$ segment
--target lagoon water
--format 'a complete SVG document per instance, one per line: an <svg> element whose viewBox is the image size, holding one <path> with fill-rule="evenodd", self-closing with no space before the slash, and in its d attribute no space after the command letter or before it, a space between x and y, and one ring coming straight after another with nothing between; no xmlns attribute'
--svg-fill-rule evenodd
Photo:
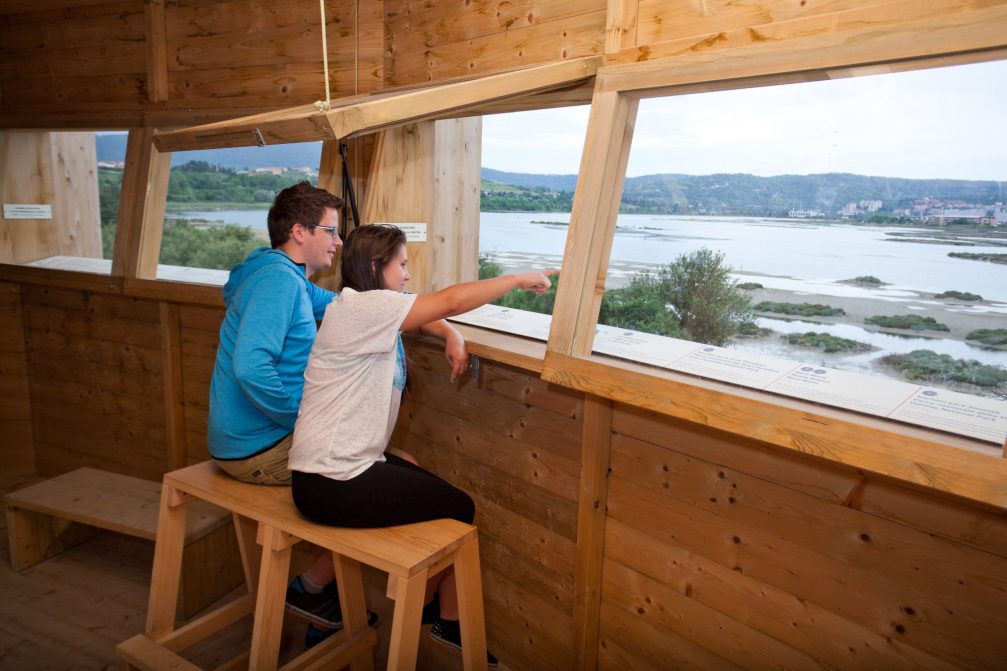
<svg viewBox="0 0 1007 671"><path fill-rule="evenodd" d="M1007 266L947 257L948 251L1007 253L1007 248L978 243L973 247L893 241L888 232L926 234L925 229L888 228L781 219L648 215L620 215L612 253L612 260L658 265L672 262L676 256L705 247L724 252L728 263L740 273L763 274L781 279L764 285L786 290L798 285L788 279L815 283L815 292L824 293L818 285L870 274L889 284L886 291L916 290L936 293L952 289L980 294L988 300L1007 302ZM481 213L480 252L493 254L516 253L562 257L570 213ZM187 211L176 215L235 224L265 231L266 210ZM834 291L850 292L856 288L840 285Z"/></svg>
<svg viewBox="0 0 1007 671"><path fill-rule="evenodd" d="M976 293L1001 306L983 305L983 311L1004 312L1004 323L1007 327L1007 265L947 257L948 251L1007 253L1007 247L991 246L978 239L974 247L891 241L891 232L927 234L925 229L889 228L782 219L649 215L620 215L612 252L612 261L650 265L666 264L679 255L704 247L723 252L742 280L757 281L770 288L843 296L868 295L872 298L898 300L914 290L936 293L951 289ZM868 371L871 361L886 354L924 348L1007 367L1007 352L984 349L956 341L933 338L891 336L845 324L825 325L762 318L760 324L779 332L818 330L867 342L878 348L874 353L853 355L827 355L811 352L805 354L838 367ZM553 257L556 264L563 255L570 213L481 213L480 252L500 257L534 255ZM185 212L174 216L224 222L265 230L266 211L262 210ZM760 344L739 342L735 346L795 358L795 350L774 339ZM862 275L874 275L889 284L874 290L836 282Z"/></svg>

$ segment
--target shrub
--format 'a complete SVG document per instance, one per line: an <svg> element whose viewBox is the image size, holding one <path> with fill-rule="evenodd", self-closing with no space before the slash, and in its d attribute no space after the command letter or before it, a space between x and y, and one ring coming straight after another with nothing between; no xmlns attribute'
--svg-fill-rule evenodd
<svg viewBox="0 0 1007 671"><path fill-rule="evenodd" d="M968 292L964 292L955 290L948 290L934 296L937 298L950 298L968 301L977 301L982 300L982 296Z"/></svg>
<svg viewBox="0 0 1007 671"><path fill-rule="evenodd" d="M1007 368L982 363L975 360L953 359L950 355L937 353L930 350L915 350L905 355L889 355L882 358L880 362L898 369L908 380L919 380L942 383L951 382L967 383L986 388L995 388L1007 385Z"/></svg>
<svg viewBox="0 0 1007 671"><path fill-rule="evenodd" d="M871 345L850 339L834 336L827 333L806 332L804 333L795 333L784 336L790 344L800 346L817 348L827 353L831 353L843 351L870 351Z"/></svg>
<svg viewBox="0 0 1007 671"><path fill-rule="evenodd" d="M843 309L821 304L799 303L779 303L764 301L754 306L754 311L771 312L792 315L796 315L808 317L813 316L842 316L846 314Z"/></svg>
<svg viewBox="0 0 1007 671"><path fill-rule="evenodd" d="M754 282L748 282L744 283L737 284L737 288L745 290L753 290L760 289L764 288L762 284Z"/></svg>
<svg viewBox="0 0 1007 671"><path fill-rule="evenodd" d="M848 282L858 284L864 284L878 286L882 285L883 283L880 279L874 276L859 276L849 280L845 280Z"/></svg>
<svg viewBox="0 0 1007 671"><path fill-rule="evenodd" d="M946 332L950 330L948 326L942 323L937 322L933 317L910 314L905 315L898 315L888 316L876 315L864 319L866 323L888 328L907 329L916 331L929 330Z"/></svg>
<svg viewBox="0 0 1007 671"><path fill-rule="evenodd" d="M986 345L996 346L1001 345L1007 345L1007 329L1001 328L995 329L980 329L972 331L965 336L965 340L974 340Z"/></svg>

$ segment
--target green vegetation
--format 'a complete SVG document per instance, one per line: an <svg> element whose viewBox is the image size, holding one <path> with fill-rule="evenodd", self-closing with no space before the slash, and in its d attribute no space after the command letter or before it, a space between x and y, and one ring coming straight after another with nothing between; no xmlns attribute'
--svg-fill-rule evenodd
<svg viewBox="0 0 1007 671"><path fill-rule="evenodd" d="M845 282L855 284L879 286L885 284L880 279L874 276L859 276L852 279L843 281Z"/></svg>
<svg viewBox="0 0 1007 671"><path fill-rule="evenodd" d="M985 328L972 331L965 336L965 340L972 340L977 341L982 344L993 346L1007 345L1007 328L985 329Z"/></svg>
<svg viewBox="0 0 1007 671"><path fill-rule="evenodd" d="M266 244L250 229L232 225L217 227L197 227L184 220L172 220L165 223L159 262L163 264L200 268L228 270L236 264L244 260L251 251Z"/></svg>
<svg viewBox="0 0 1007 671"><path fill-rule="evenodd" d="M948 290L934 296L937 298L950 298L967 301L977 301L982 300L982 296L968 292L964 292L955 290Z"/></svg>
<svg viewBox="0 0 1007 671"><path fill-rule="evenodd" d="M814 316L842 316L846 314L843 309L821 304L799 303L780 303L764 301L754 306L754 311L778 313L789 315L795 315L807 317Z"/></svg>
<svg viewBox="0 0 1007 671"><path fill-rule="evenodd" d="M1007 264L1007 254L983 253L949 252L948 257L984 261L1001 264Z"/></svg>
<svg viewBox="0 0 1007 671"><path fill-rule="evenodd" d="M905 315L897 315L887 316L877 315L865 318L865 323L888 328L905 329L916 331L928 330L950 332L949 326L938 322L933 317L911 314Z"/></svg>
<svg viewBox="0 0 1007 671"><path fill-rule="evenodd" d="M538 187L519 187L483 179L481 185L481 210L491 212L569 212L572 208L573 193ZM559 222L537 222L541 223L561 223Z"/></svg>
<svg viewBox="0 0 1007 671"><path fill-rule="evenodd" d="M754 326L747 296L738 290L730 278L731 268L724 263L724 256L704 248L678 257L671 263L658 269L656 273L636 274L626 287L607 291L602 300L599 323L710 344L723 345L741 330L750 330ZM494 303L502 306L551 314L559 281L557 276L550 290L541 296L522 292L511 292ZM500 267L487 257L480 257L480 278L500 275Z"/></svg>
<svg viewBox="0 0 1007 671"><path fill-rule="evenodd" d="M167 201L171 203L199 203L222 204L247 203L270 204L279 190L305 179L305 173L287 170L280 175L269 173L240 173L231 168L226 168L209 164L204 161L192 161L183 165L172 168L168 186Z"/></svg>
<svg viewBox="0 0 1007 671"><path fill-rule="evenodd" d="M744 283L737 284L737 288L745 290L753 290L760 289L764 288L762 284L755 282L748 282Z"/></svg>
<svg viewBox="0 0 1007 671"><path fill-rule="evenodd" d="M865 343L824 333L810 331L803 333L795 333L784 336L791 345L817 348L827 353L854 351L871 351L871 346Z"/></svg>
<svg viewBox="0 0 1007 671"><path fill-rule="evenodd" d="M898 370L908 379L943 384L954 382L974 385L999 392L1007 392L1007 369L973 360L955 359L946 354L939 354L930 350L915 350L905 355L896 354L882 357L881 362Z"/></svg>
<svg viewBox="0 0 1007 671"><path fill-rule="evenodd" d="M227 205L257 203L259 207L272 201L277 191L304 179L304 173L289 171L277 176L267 173L242 174L231 169L212 166L200 160L172 168L169 181L168 196L169 205L181 203ZM244 259L251 250L265 244L251 230L236 226L198 226L184 220L169 220L165 223L159 262L164 264L227 270ZM103 250L103 258L111 258L121 189L122 170L99 169L99 196Z"/></svg>

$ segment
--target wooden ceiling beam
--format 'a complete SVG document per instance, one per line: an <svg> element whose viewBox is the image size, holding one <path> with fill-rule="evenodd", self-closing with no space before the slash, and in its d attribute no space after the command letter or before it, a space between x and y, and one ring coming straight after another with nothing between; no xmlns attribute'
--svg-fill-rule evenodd
<svg viewBox="0 0 1007 671"><path fill-rule="evenodd" d="M539 94L554 105L566 96L575 104L589 100L584 84L591 84L601 61L601 57L588 57L428 87L346 98L334 101L328 110L319 110L313 104L179 130L157 133L153 141L160 152L334 140L414 122L472 115L474 110L492 110L495 103L506 107L508 100L525 99L529 108L542 106L532 99Z"/></svg>

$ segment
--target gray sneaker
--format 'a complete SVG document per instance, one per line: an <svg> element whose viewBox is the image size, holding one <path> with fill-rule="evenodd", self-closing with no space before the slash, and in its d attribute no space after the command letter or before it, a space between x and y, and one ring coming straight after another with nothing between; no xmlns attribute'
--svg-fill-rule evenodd
<svg viewBox="0 0 1007 671"><path fill-rule="evenodd" d="M431 627L430 632L430 638L438 642L456 649L462 651L460 632L460 625L458 621L445 620L438 617ZM491 668L497 667L499 663L496 657L487 650L487 666Z"/></svg>

